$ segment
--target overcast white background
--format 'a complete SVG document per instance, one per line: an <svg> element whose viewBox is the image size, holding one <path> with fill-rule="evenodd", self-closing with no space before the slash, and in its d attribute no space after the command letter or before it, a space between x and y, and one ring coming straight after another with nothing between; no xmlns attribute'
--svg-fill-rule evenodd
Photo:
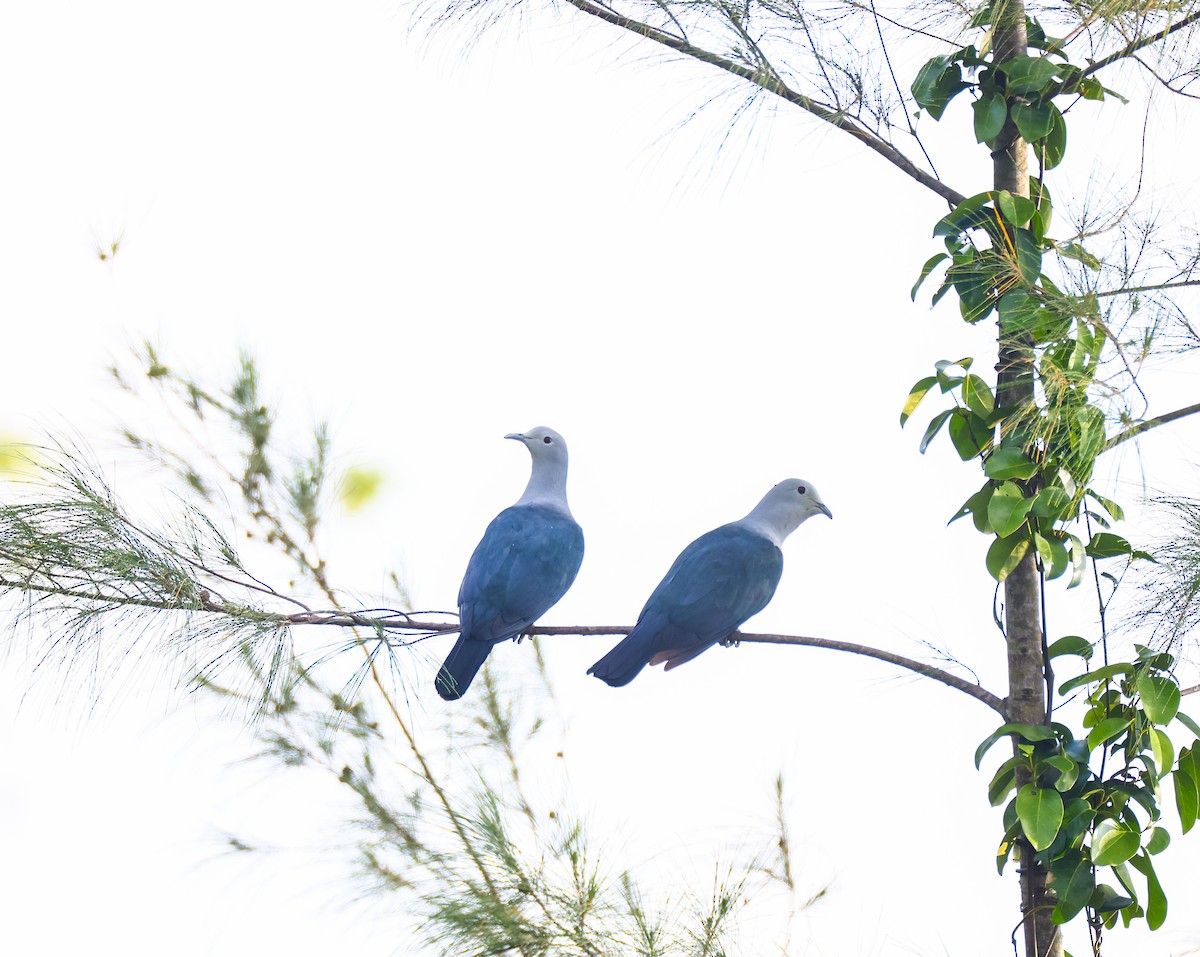
<svg viewBox="0 0 1200 957"><path fill-rule="evenodd" d="M744 514L775 481L796 474L817 485L836 518L809 522L787 543L784 583L753 629L844 638L921 656L920 639L945 646L1003 693L1003 645L993 625L982 535L944 520L980 481L945 448L917 455L918 432L896 427L906 389L937 359L989 353L993 332L906 299L944 206L866 151L795 114L763 109L722 144L736 95L679 124L728 83L692 65L671 65L596 23L534 10L471 49L464 31L423 40L406 8L387 3L41 3L0 8L0 434L36 441L44 429L73 430L115 464L113 428L133 413L108 383L104 367L145 336L161 343L168 361L220 382L243 345L253 351L293 433L318 416L330 419L341 463L380 468L388 481L367 514L341 519L329 547L334 579L368 599L381 593L386 569L398 568L417 607L450 607L466 560L488 520L522 491L529 457L503 434L547 423L565 434L571 450L570 503L588 538L578 583L545 623L629 623L678 550L700 532ZM975 700L873 663L815 650L758 646L714 650L669 676L656 670L615 691L584 675L610 639L560 639L547 649L568 730L565 741L576 805L625 862L685 868L684 882L708 883L713 855L769 828L773 776L786 772L803 881L832 888L803 921L804 952L829 955L1004 954L1017 919L1014 869L997 878L992 859L1001 826L970 755L998 720ZM13 954L406 954L401 920L354 902L337 866L220 857L218 831L275 827L318 845L338 824L338 807L321 788L270 786L267 770L236 765L252 749L248 734L155 679L156 663L92 711L69 679L31 675L19 641L0 679L0 949ZM1195 108L1157 99L1146 191L1184 224L1196 222ZM1108 934L1110 954L1182 954L1200 945L1196 837L1178 839L1159 866L1172 906L1167 931ZM1198 425L1186 421L1113 458L1120 497L1135 506L1143 468L1157 490L1194 492ZM1104 104L1089 134L1073 135L1058 197L1089 181L1126 187L1136 179L1136 155L1097 158L1098 147L1140 130L1138 108ZM1186 361L1148 380L1152 415L1196 401ZM416 720L431 726L440 708L431 679L447 638L414 661ZM984 152L952 153L942 174L967 194L989 184ZM1087 620L1086 594L1061 602L1051 603L1052 638ZM954 106L940 135L963 140L968 110ZM118 256L101 263L96 251L120 237Z"/></svg>

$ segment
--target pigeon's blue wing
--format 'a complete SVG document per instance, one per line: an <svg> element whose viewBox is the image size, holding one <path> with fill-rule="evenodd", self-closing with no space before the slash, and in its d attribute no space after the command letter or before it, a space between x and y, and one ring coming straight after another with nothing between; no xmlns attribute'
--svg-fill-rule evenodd
<svg viewBox="0 0 1200 957"><path fill-rule="evenodd" d="M766 606L774 593L782 574L783 556L778 547L768 539L735 523L710 531L689 545L680 555L650 597L630 634L588 671L613 686L626 684L647 664L665 663L668 670L689 660L736 630L743 622Z"/></svg>
<svg viewBox="0 0 1200 957"><path fill-rule="evenodd" d="M518 635L561 599L575 579L581 564L584 550L582 530L568 514L541 506L513 506L500 513L490 524L470 560L459 594L460 636L437 679L437 691L446 699L460 698L495 643Z"/></svg>

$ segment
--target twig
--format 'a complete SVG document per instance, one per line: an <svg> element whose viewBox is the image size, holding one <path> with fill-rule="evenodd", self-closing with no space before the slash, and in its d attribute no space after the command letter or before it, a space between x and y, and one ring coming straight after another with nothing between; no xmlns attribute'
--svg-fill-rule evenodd
<svg viewBox="0 0 1200 957"><path fill-rule="evenodd" d="M576 9L632 33L646 38L677 52L717 67L782 98L854 137L889 161L900 170L954 206L959 205L966 197L917 166L905 155L885 140L860 125L848 116L789 87L773 74L758 71L693 44L686 40L588 0L566 0Z"/></svg>
<svg viewBox="0 0 1200 957"><path fill-rule="evenodd" d="M1149 430L1157 427L1200 412L1200 403L1198 403L1139 423L1122 432L1107 441L1102 451L1106 451Z"/></svg>

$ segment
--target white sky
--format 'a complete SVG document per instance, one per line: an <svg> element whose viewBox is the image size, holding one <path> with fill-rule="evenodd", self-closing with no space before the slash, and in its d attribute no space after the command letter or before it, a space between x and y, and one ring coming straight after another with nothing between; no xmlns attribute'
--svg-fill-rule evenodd
<svg viewBox="0 0 1200 957"><path fill-rule="evenodd" d="M564 433L572 449L571 502L588 538L584 571L545 624L630 622L677 551L700 532L744 514L775 481L796 474L815 483L837 519L808 522L788 543L781 590L752 628L842 638L920 656L920 639L944 645L1002 692L1003 646L993 626L982 535L944 520L980 481L944 447L917 455L918 433L895 426L906 390L938 358L988 354L992 332L907 300L940 205L863 149L799 117L766 109L717 153L733 99L672 134L678 123L726 84L692 65L670 66L593 23L535 12L465 52L463 35L413 36L407 11L387 3L46 3L0 7L0 223L0 433L34 439L43 427L78 430L107 461L122 408L104 368L146 335L193 373L224 376L242 344L256 353L291 428L328 416L343 460L382 468L389 482L370 514L346 520L329 547L336 579L370 598L398 567L418 607L450 607L467 557L490 517L517 497L527 477L527 455L501 435L545 423ZM634 863L683 847L705 883L710 854L766 827L776 771L789 775L797 850L806 881L834 883L804 922L812 953L834 955L1003 954L1016 921L1015 870L998 879L991 859L1001 827L970 756L997 720L973 700L871 663L823 652L760 646L712 651L671 675L648 671L627 689L611 690L583 673L612 641L564 639L551 646L576 802ZM35 954L406 953L397 925L350 904L337 867L219 860L213 836L222 828L288 827L302 841L332 833L338 810L322 790L266 784L264 770L230 766L252 751L246 735L149 678L88 713L68 680L31 680L17 646L0 681L0 847L0 951ZM1196 222L1195 108L1157 100L1147 191L1184 224ZM1106 954L1178 954L1200 945L1195 842L1178 836L1159 868L1173 905L1167 931L1110 932ZM1141 460L1155 487L1184 493L1196 488L1197 423L1145 440ZM1141 125L1137 108L1105 104L1091 132L1073 136L1059 198L1087 181L1101 148ZM1193 363L1170 366L1149 383L1153 415L1192 401ZM946 178L966 193L987 187L988 164L978 151L951 155ZM1052 638L1087 616L1086 595L1054 594ZM440 708L430 679L448 638L426 652L418 717L432 725ZM1097 182L1133 183L1137 157L1105 158ZM1116 479L1129 505L1138 496L1138 457L1124 453ZM962 137L968 110L955 106L937 136ZM942 743L915 763L913 750L934 728ZM120 253L107 264L95 252L120 236Z"/></svg>

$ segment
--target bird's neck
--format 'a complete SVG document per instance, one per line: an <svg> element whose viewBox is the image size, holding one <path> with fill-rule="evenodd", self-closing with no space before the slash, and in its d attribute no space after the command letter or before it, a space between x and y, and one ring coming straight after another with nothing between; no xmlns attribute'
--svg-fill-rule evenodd
<svg viewBox="0 0 1200 957"><path fill-rule="evenodd" d="M552 508L570 515L566 491L566 482L567 474L566 463L538 461L533 466L528 484L517 505L537 505Z"/></svg>
<svg viewBox="0 0 1200 957"><path fill-rule="evenodd" d="M781 504L773 506L769 503L761 503L739 522L744 527L766 538L780 548L784 541L808 516L798 515Z"/></svg>

